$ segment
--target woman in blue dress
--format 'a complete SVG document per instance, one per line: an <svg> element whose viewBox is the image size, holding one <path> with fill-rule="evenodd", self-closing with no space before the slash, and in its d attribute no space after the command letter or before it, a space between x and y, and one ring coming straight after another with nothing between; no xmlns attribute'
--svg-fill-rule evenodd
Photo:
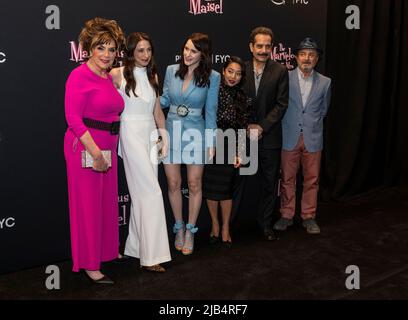
<svg viewBox="0 0 408 320"><path fill-rule="evenodd" d="M163 89L163 94L160 99L162 108L169 108L166 124L170 142L168 156L163 160L168 186L169 199L175 219L175 224L173 230L176 235L175 240L175 248L185 255L192 254L194 247L194 235L198 230L196 224L202 201L202 178L205 159L211 159L214 155L214 131L217 126L216 121L218 98L218 92L220 81L220 74L212 69L212 55L211 42L207 34L200 33L193 33L184 43L182 50L182 56L179 64L167 66ZM181 172L181 164L186 164L189 193L189 212L187 224L184 223L182 215Z"/></svg>

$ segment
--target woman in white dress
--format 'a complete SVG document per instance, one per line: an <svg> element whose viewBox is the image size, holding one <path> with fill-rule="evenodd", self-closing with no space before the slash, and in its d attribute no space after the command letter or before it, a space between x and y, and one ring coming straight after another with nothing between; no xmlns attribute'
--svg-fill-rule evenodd
<svg viewBox="0 0 408 320"><path fill-rule="evenodd" d="M140 258L140 265L149 271L164 272L165 270L160 264L171 260L162 193L157 177L158 169L158 156L156 144L158 140L158 133L163 139L163 157L167 152L167 136L164 131L165 125L165 118L158 98L159 90L156 68L153 57L153 47L149 36L145 33L137 32L129 35L127 39L127 50L123 67L113 69L111 73L115 85L125 101L125 109L121 115L119 153L123 159L127 183L131 198L131 206L129 232L125 247L125 255Z"/></svg>

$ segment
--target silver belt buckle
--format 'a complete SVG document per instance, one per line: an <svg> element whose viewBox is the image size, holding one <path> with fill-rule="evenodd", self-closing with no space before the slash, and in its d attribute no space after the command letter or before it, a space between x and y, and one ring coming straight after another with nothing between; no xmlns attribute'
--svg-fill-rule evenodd
<svg viewBox="0 0 408 320"><path fill-rule="evenodd" d="M181 117L186 117L188 115L189 111L188 107L187 106L183 104L184 105L179 105L177 108L177 115Z"/></svg>

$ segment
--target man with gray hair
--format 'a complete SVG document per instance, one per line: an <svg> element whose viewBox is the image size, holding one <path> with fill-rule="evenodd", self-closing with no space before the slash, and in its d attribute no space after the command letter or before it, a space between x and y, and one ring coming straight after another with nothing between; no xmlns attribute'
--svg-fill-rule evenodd
<svg viewBox="0 0 408 320"><path fill-rule="evenodd" d="M311 234L320 234L320 229L315 219L316 213L321 157L323 146L323 120L327 113L330 102L331 79L322 75L314 70L322 51L314 40L306 37L299 45L295 52L298 67L294 70L289 72L289 104L288 109L282 121L283 133L283 143L281 159L282 178L281 191L281 217L274 225L275 230L284 231L293 224L296 201L295 195L296 191L296 176L301 163L303 174L303 191L301 205L301 217L306 231Z"/></svg>

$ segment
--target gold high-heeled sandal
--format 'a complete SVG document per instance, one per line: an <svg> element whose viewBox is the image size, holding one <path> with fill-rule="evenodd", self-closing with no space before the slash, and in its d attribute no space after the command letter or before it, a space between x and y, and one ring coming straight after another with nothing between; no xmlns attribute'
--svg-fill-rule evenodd
<svg viewBox="0 0 408 320"><path fill-rule="evenodd" d="M154 272L162 273L166 271L166 269L162 266L159 264L155 264L157 265L149 266L139 266L143 269L147 271Z"/></svg>

